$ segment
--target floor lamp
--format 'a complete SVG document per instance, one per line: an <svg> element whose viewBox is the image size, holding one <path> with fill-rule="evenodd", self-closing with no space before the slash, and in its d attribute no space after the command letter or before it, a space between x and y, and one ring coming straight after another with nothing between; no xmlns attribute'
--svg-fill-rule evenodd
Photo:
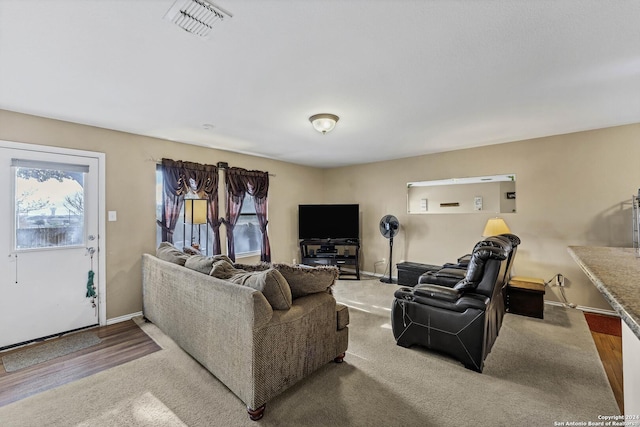
<svg viewBox="0 0 640 427"><path fill-rule="evenodd" d="M191 224L191 232L190 236L191 240L190 245L196 249L200 249L201 239L201 224L207 224L208 214L208 204L206 199L185 199L184 212L184 224ZM206 235L206 240L204 253L208 254L208 229ZM197 244L194 238L194 226L197 226L198 233ZM186 243L186 230L183 229L183 233Z"/></svg>

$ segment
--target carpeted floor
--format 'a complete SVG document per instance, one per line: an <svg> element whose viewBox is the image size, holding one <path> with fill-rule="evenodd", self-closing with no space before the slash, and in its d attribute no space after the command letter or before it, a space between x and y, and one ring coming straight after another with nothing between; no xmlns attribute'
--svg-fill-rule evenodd
<svg viewBox="0 0 640 427"><path fill-rule="evenodd" d="M553 426L555 422L579 422L598 421L598 415L618 415L618 409L582 313L576 310L547 306L544 320L507 314L499 336L481 374L466 369L455 360L417 348L406 349L396 345L390 328L389 313L394 287L375 280L341 281L335 286L335 298L351 306L350 342L345 363L329 364L268 403L264 418L257 424L248 420L243 403L153 325L141 323L141 327L163 347L161 351L83 379L0 408L0 419L3 426L325 426L457 426L466 425L489 426Z"/></svg>

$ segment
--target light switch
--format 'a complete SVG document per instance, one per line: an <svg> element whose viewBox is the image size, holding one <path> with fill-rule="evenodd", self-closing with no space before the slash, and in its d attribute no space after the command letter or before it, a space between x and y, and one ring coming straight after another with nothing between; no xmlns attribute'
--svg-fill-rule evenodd
<svg viewBox="0 0 640 427"><path fill-rule="evenodd" d="M117 212L115 211L108 211L108 221L117 221Z"/></svg>

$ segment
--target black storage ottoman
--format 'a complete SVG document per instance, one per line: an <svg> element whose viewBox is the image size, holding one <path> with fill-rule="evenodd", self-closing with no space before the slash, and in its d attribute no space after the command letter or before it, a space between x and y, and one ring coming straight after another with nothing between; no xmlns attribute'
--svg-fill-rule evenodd
<svg viewBox="0 0 640 427"><path fill-rule="evenodd" d="M412 262L403 262L397 264L398 278L398 284L406 286L415 286L418 282L418 278L423 274L429 271L439 271L443 266L436 265L424 264Z"/></svg>

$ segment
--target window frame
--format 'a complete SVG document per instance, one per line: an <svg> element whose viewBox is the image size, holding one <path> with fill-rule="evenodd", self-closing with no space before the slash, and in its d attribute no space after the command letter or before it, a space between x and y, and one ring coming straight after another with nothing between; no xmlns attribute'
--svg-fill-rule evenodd
<svg viewBox="0 0 640 427"><path fill-rule="evenodd" d="M234 245L236 250L235 254L237 259L254 257L261 255L262 246L262 233L259 229L259 223L252 195L245 193L242 210L234 231ZM259 235L259 239L257 245L254 249L244 252L237 251L237 244L238 240L237 227L242 219L249 217L253 217L251 223L258 227ZM156 221L162 221L164 197L164 176L161 164L157 164L155 169L156 175ZM183 214L184 206L183 204L179 222L174 233L174 245L176 236L182 235ZM162 234L160 226L156 225L156 245L160 245L162 238ZM219 203L219 212L222 217L226 217L226 211L227 207ZM213 235L210 227L206 226L206 232L211 233L209 236L209 244L211 245L213 241ZM219 182L219 194L224 191L225 182L223 178ZM222 244L221 248L223 252L228 252L228 242ZM226 239L226 233L220 233L220 239ZM245 210L248 206L252 206L252 212L246 212ZM247 198L251 198L251 204L246 203ZM184 198L191 198L188 195ZM182 236L183 241L185 236Z"/></svg>
<svg viewBox="0 0 640 427"><path fill-rule="evenodd" d="M82 183L77 183L80 185L82 193L82 204L86 207L86 180L89 170L89 166L36 160L32 160L12 159L11 172L11 186L12 197L11 206L12 210L11 219L12 234L11 241L11 249L12 253L43 251L75 249L87 246L87 239L86 232L88 225L88 219L83 209L80 228L80 240L74 243L45 246L39 246L19 247L19 242L18 231L20 229L20 224L18 196L18 173L20 169L46 170L63 172L82 173ZM48 229L53 229L68 228L71 224L70 222L67 227L44 227ZM48 178L45 182L52 178Z"/></svg>
<svg viewBox="0 0 640 427"><path fill-rule="evenodd" d="M238 222L234 231L234 238L235 252L236 258L247 258L256 256L260 256L261 252L261 242L259 241L256 249L243 252L238 251L237 244L238 234L236 233L237 229L237 226L242 218L252 217L256 220L248 222L257 225L259 232L259 224L257 214L253 200L253 196L245 192L242 209L240 213ZM245 208L249 205L246 202L248 197L252 200L250 205L254 208L252 212L245 212ZM260 231L260 238L262 238L262 234Z"/></svg>

